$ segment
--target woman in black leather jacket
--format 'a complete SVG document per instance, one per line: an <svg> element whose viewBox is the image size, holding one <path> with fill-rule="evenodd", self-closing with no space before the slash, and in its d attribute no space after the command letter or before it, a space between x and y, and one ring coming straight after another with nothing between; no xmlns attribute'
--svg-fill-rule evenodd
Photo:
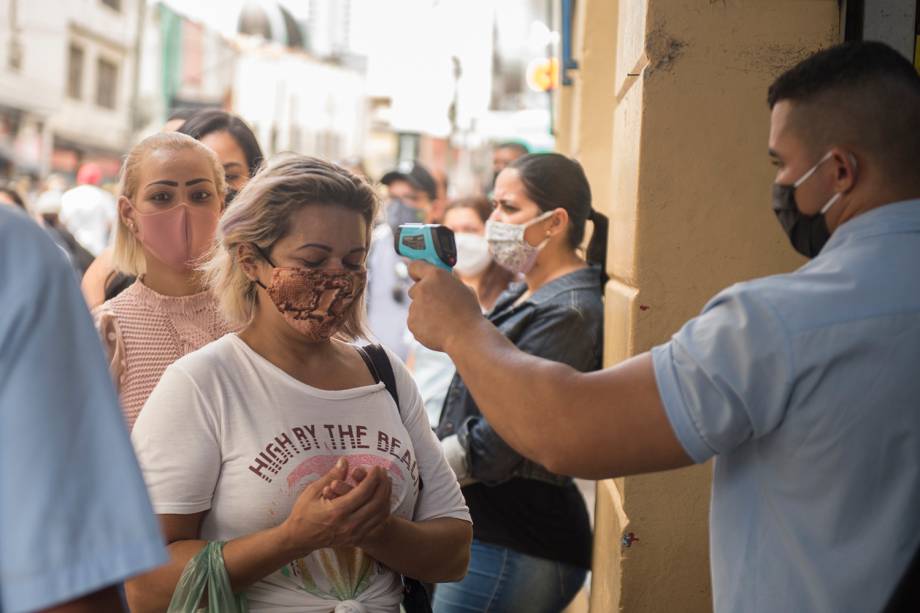
<svg viewBox="0 0 920 613"><path fill-rule="evenodd" d="M436 613L527 611L533 613L561 611L579 591L590 567L592 535L584 500L572 481L522 457L498 436L485 419L459 376L453 377L437 430L448 458L461 483L474 523L474 539L468 575L462 582L437 586L434 609ZM488 318L520 349L540 357L562 362L585 372L601 367L603 308L602 298L607 231L607 218L592 210L590 187L580 164L559 154L539 154L520 157L497 177L494 195L494 208L486 233L494 260L524 278L500 297ZM595 224L585 259L580 250L588 219Z"/></svg>

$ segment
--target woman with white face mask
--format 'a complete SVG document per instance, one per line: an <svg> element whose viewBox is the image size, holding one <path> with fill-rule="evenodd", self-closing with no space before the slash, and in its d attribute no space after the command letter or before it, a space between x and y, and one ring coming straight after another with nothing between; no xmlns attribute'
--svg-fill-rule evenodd
<svg viewBox="0 0 920 613"><path fill-rule="evenodd" d="M458 253L458 259L454 271L462 281L476 292L483 312L489 311L514 278L514 274L495 263L490 254L488 242L485 237L485 227L493 209L486 198L479 196L457 199L449 205L444 215L444 224L454 232ZM407 362L424 400L431 427L437 427L446 393L455 371L453 363L445 353L430 350L417 342L413 342Z"/></svg>
<svg viewBox="0 0 920 613"><path fill-rule="evenodd" d="M496 263L489 250L489 244L485 236L486 224L492 213L491 203L485 197L471 197L456 200L447 208L443 224L454 231L458 249L458 261L453 270L468 285L476 291L482 309L485 313L492 309L501 294L515 278L514 274Z"/></svg>
<svg viewBox="0 0 920 613"><path fill-rule="evenodd" d="M581 588L590 565L592 537L586 506L572 479L558 475L516 453L488 424L459 375L453 377L436 431L460 483L475 524L470 571L462 582L437 586L434 613L468 613L473 611L550 613L563 610ZM524 278L500 296L487 318L521 350L586 371L601 367L603 307L602 296L608 220L592 210L590 187L579 163L556 153L520 157L498 175L494 193L494 210L487 223L485 235L492 258L511 273ZM595 227L585 258L580 252L588 219Z"/></svg>

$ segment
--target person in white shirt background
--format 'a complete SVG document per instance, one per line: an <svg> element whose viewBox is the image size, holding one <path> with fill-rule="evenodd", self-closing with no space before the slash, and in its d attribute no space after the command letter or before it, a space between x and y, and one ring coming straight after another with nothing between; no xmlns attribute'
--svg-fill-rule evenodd
<svg viewBox="0 0 920 613"><path fill-rule="evenodd" d="M383 207L382 216L386 221L374 227L373 238L368 257L368 324L373 337L402 359L406 360L412 339L406 324L409 305L407 291L410 284L405 259L394 251L394 236L399 226L408 223L431 223L434 204L438 196L437 183L429 171L417 162L407 162L382 176L381 183L387 187L388 198Z"/></svg>
<svg viewBox="0 0 920 613"><path fill-rule="evenodd" d="M101 168L96 163L86 163L81 166L77 173L77 186L67 191L62 195L60 217L62 222L80 243L84 247L95 257L111 243L117 215L116 199L111 194L100 187L103 178Z"/></svg>

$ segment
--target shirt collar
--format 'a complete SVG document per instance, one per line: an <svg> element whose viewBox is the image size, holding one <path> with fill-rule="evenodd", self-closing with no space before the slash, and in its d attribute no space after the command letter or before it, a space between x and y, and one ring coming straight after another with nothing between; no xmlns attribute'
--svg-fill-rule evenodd
<svg viewBox="0 0 920 613"><path fill-rule="evenodd" d="M871 236L911 232L920 232L920 199L912 199L884 205L851 219L837 228L822 251L821 255L828 253L854 238L863 238Z"/></svg>

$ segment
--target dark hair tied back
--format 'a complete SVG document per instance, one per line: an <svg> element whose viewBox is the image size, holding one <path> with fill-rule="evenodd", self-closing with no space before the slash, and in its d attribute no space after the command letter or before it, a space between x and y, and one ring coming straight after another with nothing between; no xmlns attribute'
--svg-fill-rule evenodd
<svg viewBox="0 0 920 613"><path fill-rule="evenodd" d="M250 178L254 176L262 164L264 157L255 135L250 128L242 119L235 115L219 109L204 109L195 113L188 118L177 131L199 140L212 133L223 132L228 132L241 148L246 158Z"/></svg>
<svg viewBox="0 0 920 613"><path fill-rule="evenodd" d="M609 232L609 219L603 214L592 208L589 215L589 219L593 224L593 228L592 237L587 249L586 256L587 261L600 267L602 274L602 283L605 284L607 280L606 269L608 236Z"/></svg>
<svg viewBox="0 0 920 613"><path fill-rule="evenodd" d="M609 224L606 216L592 209L592 197L589 183L582 167L577 161L557 153L527 154L508 165L517 171L529 198L537 204L543 212L561 208L565 209L570 218L569 243L573 249L578 248L584 239L587 220L593 221L594 229L586 253L586 258L589 263L600 267L602 274L602 282L606 282L606 264L608 229Z"/></svg>

